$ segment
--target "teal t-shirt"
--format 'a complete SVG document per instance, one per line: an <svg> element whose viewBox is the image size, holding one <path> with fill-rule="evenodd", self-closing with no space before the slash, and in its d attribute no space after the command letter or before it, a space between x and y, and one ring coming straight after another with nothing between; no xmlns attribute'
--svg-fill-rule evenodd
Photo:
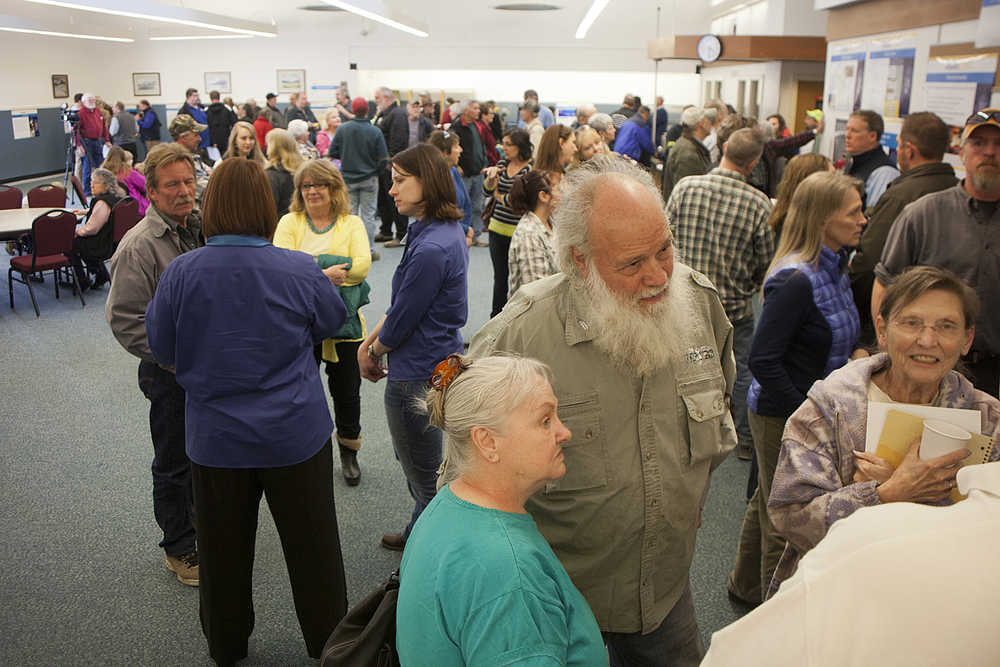
<svg viewBox="0 0 1000 667"><path fill-rule="evenodd" d="M484 508L458 498L445 486L422 512L408 540L401 564L396 643L403 666L412 667L484 666L597 666L609 664L600 631L590 609L528 514L515 514Z"/></svg>

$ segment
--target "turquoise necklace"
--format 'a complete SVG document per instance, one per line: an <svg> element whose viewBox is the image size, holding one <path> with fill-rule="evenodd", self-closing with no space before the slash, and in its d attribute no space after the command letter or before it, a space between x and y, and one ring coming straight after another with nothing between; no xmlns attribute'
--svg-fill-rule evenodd
<svg viewBox="0 0 1000 667"><path fill-rule="evenodd" d="M308 225L312 231L316 234L323 234L330 231L336 223L336 217L327 228L321 230L316 227L311 219L307 213L305 215Z"/></svg>

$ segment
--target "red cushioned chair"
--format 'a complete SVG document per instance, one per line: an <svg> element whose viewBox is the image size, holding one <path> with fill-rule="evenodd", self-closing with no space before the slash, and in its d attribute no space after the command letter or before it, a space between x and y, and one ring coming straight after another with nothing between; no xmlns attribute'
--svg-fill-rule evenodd
<svg viewBox="0 0 1000 667"><path fill-rule="evenodd" d="M51 270L54 274L55 290L56 298L59 298L59 285L57 271L64 268L69 269L70 263L67 255L71 253L77 222L76 218L72 213L62 210L51 210L39 216L33 221L32 228L34 250L32 254L10 258L8 278L10 305L14 309L13 281L25 284L28 288L37 318L40 313L29 275ZM74 293L78 295L83 306L85 302L76 280L75 272L67 270ZM20 278L14 278L14 272L20 273Z"/></svg>
<svg viewBox="0 0 1000 667"><path fill-rule="evenodd" d="M121 200L113 207L111 217L113 224L113 234L112 238L114 247L117 248L117 246L126 233L140 221L144 217L139 214L139 205L137 201L130 197L126 197Z"/></svg>
<svg viewBox="0 0 1000 667"><path fill-rule="evenodd" d="M70 174L73 189L81 205L81 208L86 208L88 204L86 196L85 196L83 187L80 181L75 174Z"/></svg>
<svg viewBox="0 0 1000 667"><path fill-rule="evenodd" d="M36 187L30 190L27 195L28 199L29 207L36 208L64 208L66 205L66 192L61 186L55 185L47 184Z"/></svg>
<svg viewBox="0 0 1000 667"><path fill-rule="evenodd" d="M4 185L0 185L0 209L16 209L22 207L23 195L20 189Z"/></svg>

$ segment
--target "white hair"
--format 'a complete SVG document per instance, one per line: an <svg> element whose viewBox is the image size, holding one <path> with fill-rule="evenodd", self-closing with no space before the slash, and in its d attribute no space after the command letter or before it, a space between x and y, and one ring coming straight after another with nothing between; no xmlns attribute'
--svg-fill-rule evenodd
<svg viewBox="0 0 1000 667"><path fill-rule="evenodd" d="M461 101L457 102L455 106L458 114L460 115L464 113L464 111L473 103L478 101L474 99L462 99ZM455 112L453 109L453 115Z"/></svg>
<svg viewBox="0 0 1000 667"><path fill-rule="evenodd" d="M509 416L536 390L539 380L552 383L552 373L547 365L534 359L512 355L477 358L461 357L460 362L464 368L444 390L431 389L426 395L422 406L427 412L430 424L444 431L443 472L437 486L443 486L468 471L474 459L472 449L471 430L478 426L502 432Z"/></svg>
<svg viewBox="0 0 1000 667"><path fill-rule="evenodd" d="M611 126L613 126L613 120L609 114L603 113L594 113L588 120L588 125L599 132L604 132Z"/></svg>
<svg viewBox="0 0 1000 667"><path fill-rule="evenodd" d="M584 115L589 117L597 113L597 109L593 104L589 103L585 103L578 106L576 112L577 116Z"/></svg>
<svg viewBox="0 0 1000 667"><path fill-rule="evenodd" d="M308 135L309 133L309 125L307 121L300 119L296 119L289 122L287 129L292 136L296 138Z"/></svg>
<svg viewBox="0 0 1000 667"><path fill-rule="evenodd" d="M561 189L562 193L560 204L553 213L552 225L556 232L554 240L556 257L560 270L570 278L579 281L582 276L574 260L574 250L589 260L591 255L590 236L591 217L596 193L600 185L608 183L633 181L650 191L663 208L662 199L648 172L629 160L613 155L599 155L568 171L562 179Z"/></svg>
<svg viewBox="0 0 1000 667"><path fill-rule="evenodd" d="M706 111L699 107L693 106L684 109L681 115L681 124L686 127L692 128L702 121L706 115Z"/></svg>
<svg viewBox="0 0 1000 667"><path fill-rule="evenodd" d="M393 97L392 89L386 86L381 86L375 89L375 93L385 96Z"/></svg>

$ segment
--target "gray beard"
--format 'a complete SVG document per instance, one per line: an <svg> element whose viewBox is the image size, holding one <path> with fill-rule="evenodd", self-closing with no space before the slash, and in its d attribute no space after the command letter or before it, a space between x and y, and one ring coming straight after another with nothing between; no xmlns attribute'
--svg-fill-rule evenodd
<svg viewBox="0 0 1000 667"><path fill-rule="evenodd" d="M595 332L593 342L623 372L636 377L647 376L666 367L672 359L680 355L677 337L671 331L678 321L686 321L688 317L679 317L679 306L668 292L661 301L651 306L641 305L637 299L651 295L643 293L635 297L622 297L612 292L591 263L587 277L581 278L582 286L590 298L590 309L589 324Z"/></svg>

